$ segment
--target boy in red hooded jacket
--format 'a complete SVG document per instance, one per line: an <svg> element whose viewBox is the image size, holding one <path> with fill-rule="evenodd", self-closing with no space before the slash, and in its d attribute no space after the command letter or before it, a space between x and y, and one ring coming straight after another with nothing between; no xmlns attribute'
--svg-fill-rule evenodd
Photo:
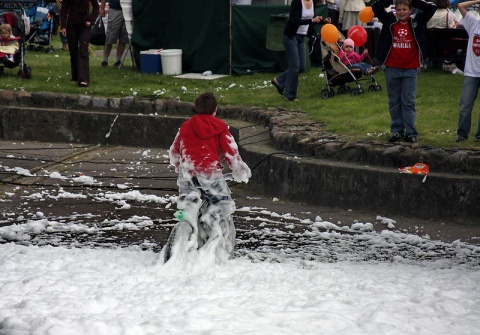
<svg viewBox="0 0 480 335"><path fill-rule="evenodd" d="M169 151L170 163L179 175L177 182L180 194L198 193L198 189L195 184L199 184L202 189L207 190L220 201L208 207L208 214L201 217L202 223L211 228L216 220L220 225L225 242L224 247L228 255L232 256L235 239L235 229L230 217L235 210L235 204L230 195L230 190L224 178L221 157L225 160L232 171L234 181L247 183L251 175L251 170L241 158L239 154L237 145L226 123L215 117L217 112L217 101L213 93L204 93L196 98L195 103L196 114L182 124ZM213 236L206 236L204 242Z"/></svg>

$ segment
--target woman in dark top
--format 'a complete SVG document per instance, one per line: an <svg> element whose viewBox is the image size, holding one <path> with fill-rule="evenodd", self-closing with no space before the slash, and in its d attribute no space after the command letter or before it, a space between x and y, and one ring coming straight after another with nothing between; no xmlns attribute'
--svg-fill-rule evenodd
<svg viewBox="0 0 480 335"><path fill-rule="evenodd" d="M99 7L98 0L63 0L61 10L60 22L62 35L66 36L70 53L71 71L71 81L75 81L80 87L86 87L90 84L89 61L89 45L91 25L95 22L99 14Z"/></svg>
<svg viewBox="0 0 480 335"><path fill-rule="evenodd" d="M304 40L305 36L310 36L314 35L313 24L323 22L330 23L330 18L323 20L321 16L315 16L313 0L293 0L291 3L290 14L283 33L283 42L289 65L287 70L271 80L271 82L276 88L279 94L283 95L286 100L292 101L296 101L299 73L303 72L305 68L305 49Z"/></svg>

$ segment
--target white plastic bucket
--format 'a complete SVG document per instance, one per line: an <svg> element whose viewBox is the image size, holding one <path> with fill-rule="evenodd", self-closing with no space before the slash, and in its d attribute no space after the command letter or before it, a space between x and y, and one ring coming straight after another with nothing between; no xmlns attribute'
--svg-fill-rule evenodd
<svg viewBox="0 0 480 335"><path fill-rule="evenodd" d="M160 52L161 59L162 69L164 75L178 75L182 74L182 49L165 49Z"/></svg>
<svg viewBox="0 0 480 335"><path fill-rule="evenodd" d="M125 21L126 28L128 35L130 41L133 31L133 15L132 0L120 0L120 2L122 9L123 16Z"/></svg>

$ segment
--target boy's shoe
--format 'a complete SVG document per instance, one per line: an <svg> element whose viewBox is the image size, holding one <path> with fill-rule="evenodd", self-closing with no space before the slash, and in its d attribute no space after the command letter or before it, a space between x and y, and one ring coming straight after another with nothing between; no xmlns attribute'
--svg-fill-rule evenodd
<svg viewBox="0 0 480 335"><path fill-rule="evenodd" d="M406 142L411 143L416 143L417 141L417 136L411 135L410 136L406 136L405 139Z"/></svg>
<svg viewBox="0 0 480 335"><path fill-rule="evenodd" d="M283 94L284 90L282 89L281 88L276 78L273 78L271 81L272 85L276 88L278 93L283 96Z"/></svg>
<svg viewBox="0 0 480 335"><path fill-rule="evenodd" d="M467 140L468 139L460 135L457 135L456 142L459 143Z"/></svg>
<svg viewBox="0 0 480 335"><path fill-rule="evenodd" d="M391 143L398 142L396 141L402 140L400 139L404 136L403 135L399 133L401 132L391 132L390 137L388 141Z"/></svg>
<svg viewBox="0 0 480 335"><path fill-rule="evenodd" d="M119 60L115 62L113 66L115 67L119 67L121 64L121 60L120 62Z"/></svg>
<svg viewBox="0 0 480 335"><path fill-rule="evenodd" d="M108 62L106 61L102 61L101 66L103 67L107 67L108 66Z"/></svg>

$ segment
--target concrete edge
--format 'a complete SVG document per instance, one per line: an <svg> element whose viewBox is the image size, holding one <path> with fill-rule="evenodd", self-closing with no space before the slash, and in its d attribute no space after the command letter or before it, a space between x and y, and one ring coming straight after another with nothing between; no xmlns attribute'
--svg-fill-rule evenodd
<svg viewBox="0 0 480 335"><path fill-rule="evenodd" d="M409 147L402 145L342 142L341 137L326 132L320 124L311 123L302 112L281 110L222 106L219 116L232 126L232 132L238 135L240 149L245 160L255 171L250 185L254 191L305 203L356 209L380 210L423 218L448 218L456 222L477 223L480 212L480 200L479 153L474 150L463 150L453 151L436 148ZM100 104L98 98L79 97L46 93L25 94L8 91L11 98L6 104L4 91L0 91L0 139L134 146L143 147L167 147L171 144L179 126L193 112L193 104L173 101L149 100L137 104L137 99L129 99L130 107L125 110L126 103L110 104L107 99ZM425 183L422 176L399 174L397 167L411 165L421 160L429 164L431 171ZM248 146L244 140L247 136L250 140Z"/></svg>

